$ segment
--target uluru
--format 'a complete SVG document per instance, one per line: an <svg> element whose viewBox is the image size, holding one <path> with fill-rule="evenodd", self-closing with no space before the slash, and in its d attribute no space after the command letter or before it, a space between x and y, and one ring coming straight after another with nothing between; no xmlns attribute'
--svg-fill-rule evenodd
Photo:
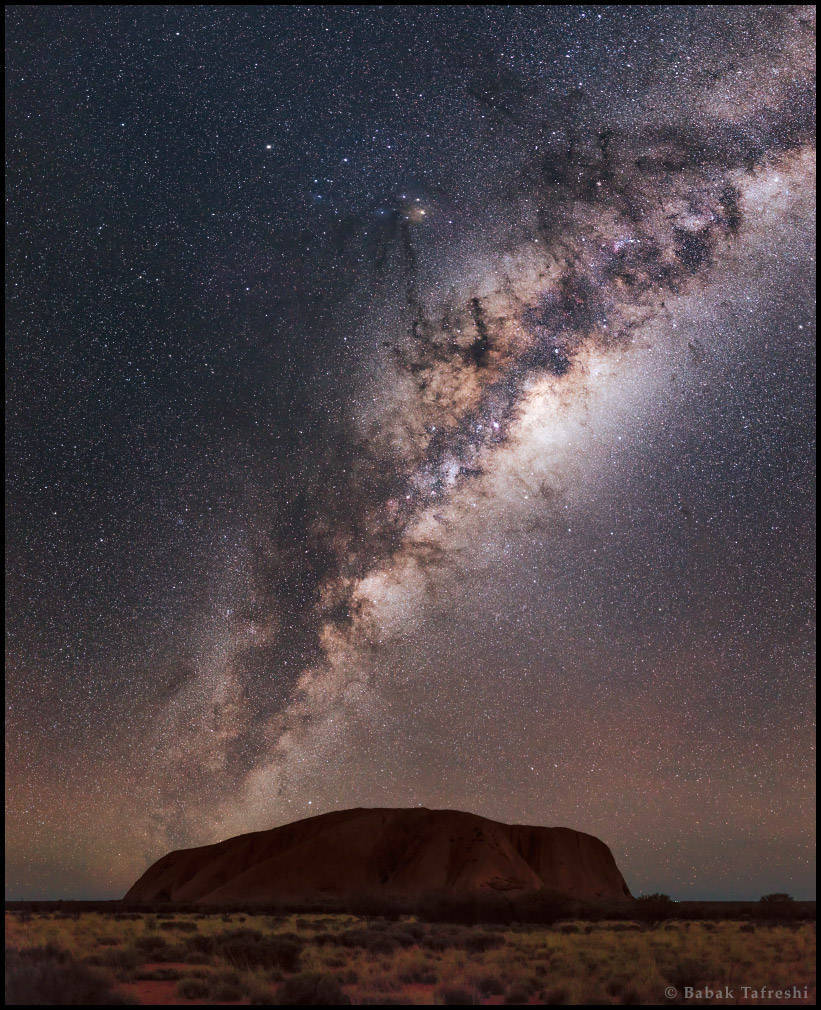
<svg viewBox="0 0 821 1010"><path fill-rule="evenodd" d="M448 894L460 897L503 895L514 897L546 891L585 901L631 898L630 892L608 846L596 837L569 828L503 824L468 812L419 808L360 808L328 813L267 830L238 836L210 845L170 852L151 865L125 895L124 901L135 904L161 902L211 905L272 904L282 901L343 902L366 896L412 901L431 894Z"/></svg>

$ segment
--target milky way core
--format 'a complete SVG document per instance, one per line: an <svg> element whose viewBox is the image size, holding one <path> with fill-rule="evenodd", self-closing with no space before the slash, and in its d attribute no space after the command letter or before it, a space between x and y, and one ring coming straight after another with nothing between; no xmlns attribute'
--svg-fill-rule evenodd
<svg viewBox="0 0 821 1010"><path fill-rule="evenodd" d="M682 897L757 897L768 890L813 894L813 718L814 10L806 7L441 7L427 8L14 8L9 15L10 152L8 641L9 895L115 896L161 852L348 806L456 807L508 822L569 826L604 838L635 893L660 890Z"/></svg>

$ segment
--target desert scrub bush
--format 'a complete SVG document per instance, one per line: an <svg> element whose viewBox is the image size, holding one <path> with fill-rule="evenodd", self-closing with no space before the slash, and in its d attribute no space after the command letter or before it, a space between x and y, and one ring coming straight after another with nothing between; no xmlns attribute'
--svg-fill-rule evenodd
<svg viewBox="0 0 821 1010"><path fill-rule="evenodd" d="M177 989L177 993L184 998L193 1000L206 998L210 995L211 989L209 983L204 979L190 976L182 979L178 982Z"/></svg>
<svg viewBox="0 0 821 1010"><path fill-rule="evenodd" d="M395 991L400 985L397 979L391 976L388 970L383 965L382 970L371 974L367 981L369 986L377 993L384 995Z"/></svg>
<svg viewBox="0 0 821 1010"><path fill-rule="evenodd" d="M448 926L433 930L423 935L418 942L423 948L441 952L452 949L464 950L474 954L482 953L500 947L507 942L503 934L479 930L470 927Z"/></svg>
<svg viewBox="0 0 821 1010"><path fill-rule="evenodd" d="M425 934L419 942L421 947L433 951L442 952L461 945L462 937L462 932L461 927L442 927L437 929L433 929L429 932Z"/></svg>
<svg viewBox="0 0 821 1010"><path fill-rule="evenodd" d="M504 994L504 1003L507 1005L523 1005L528 1003L535 987L523 980L516 980L507 989Z"/></svg>
<svg viewBox="0 0 821 1010"><path fill-rule="evenodd" d="M182 932L196 932L198 928L197 924L189 920L171 920L161 922L159 925L161 929L170 930L174 930Z"/></svg>
<svg viewBox="0 0 821 1010"><path fill-rule="evenodd" d="M211 999L216 1003L234 1003L242 998L244 994L241 980L236 972L220 972L208 978L211 985Z"/></svg>
<svg viewBox="0 0 821 1010"><path fill-rule="evenodd" d="M372 954L391 954L401 946L411 946L417 941L409 934L400 936L377 929L366 927L349 929L337 935L332 935L330 942L350 948L362 948Z"/></svg>
<svg viewBox="0 0 821 1010"><path fill-rule="evenodd" d="M438 978L438 974L428 958L420 952L409 952L401 956L396 965L396 976L401 984L434 984Z"/></svg>
<svg viewBox="0 0 821 1010"><path fill-rule="evenodd" d="M273 991L258 983L253 983L247 987L247 996L251 1005L275 1005L275 1000Z"/></svg>
<svg viewBox="0 0 821 1010"><path fill-rule="evenodd" d="M314 945L319 947L330 944L336 943L338 934L333 933L325 930L321 930L312 937L311 941Z"/></svg>
<svg viewBox="0 0 821 1010"><path fill-rule="evenodd" d="M236 1002L242 999L244 994L243 990L238 983L222 982L216 982L210 992L210 998L213 1002L220 1003L227 1003Z"/></svg>
<svg viewBox="0 0 821 1010"><path fill-rule="evenodd" d="M93 939L97 946L115 946L121 944L121 939L116 937L108 936L97 936Z"/></svg>
<svg viewBox="0 0 821 1010"><path fill-rule="evenodd" d="M74 961L66 952L54 947L43 947L20 950L6 949L5 984L5 997L7 1005L125 1005L128 1001L114 991L109 980L103 975L87 965Z"/></svg>
<svg viewBox="0 0 821 1010"><path fill-rule="evenodd" d="M460 944L466 950L471 953L482 953L500 947L506 943L504 934L487 932L469 932Z"/></svg>
<svg viewBox="0 0 821 1010"><path fill-rule="evenodd" d="M425 933L424 928L414 924L394 924L383 934L394 939L399 947L406 948L414 946L424 937Z"/></svg>
<svg viewBox="0 0 821 1010"><path fill-rule="evenodd" d="M198 934L187 938L186 945L192 952L211 958L221 958L238 968L277 968L292 972L298 967L302 946L295 937L284 935L265 936L257 930L245 928L239 928L210 935Z"/></svg>
<svg viewBox="0 0 821 1010"><path fill-rule="evenodd" d="M605 982L604 989L613 1002L624 1005L636 1005L644 1002L641 990L633 977L619 975L611 978Z"/></svg>
<svg viewBox="0 0 821 1010"><path fill-rule="evenodd" d="M617 972L612 969L610 976L605 982L605 990L607 994L617 999L626 987L632 983L632 974L621 972Z"/></svg>
<svg viewBox="0 0 821 1010"><path fill-rule="evenodd" d="M115 969L120 973L128 973L136 968L140 959L136 951L129 948L118 948L108 948L92 954L83 959L85 964L97 967L103 967Z"/></svg>
<svg viewBox="0 0 821 1010"><path fill-rule="evenodd" d="M474 994L466 986L453 983L445 983L438 988L436 992L436 996L441 1003L445 1005L462 1005L460 1006L472 1005L475 1003Z"/></svg>
<svg viewBox="0 0 821 1010"><path fill-rule="evenodd" d="M295 975L284 981L279 987L276 994L276 1004L281 1005L349 1005L351 1001L338 981L333 975L325 975L313 972L308 972Z"/></svg>
<svg viewBox="0 0 821 1010"><path fill-rule="evenodd" d="M133 981L175 981L179 980L181 976L179 970L175 968L166 967L150 968L138 969L133 976Z"/></svg>
<svg viewBox="0 0 821 1010"><path fill-rule="evenodd" d="M671 966L662 968L663 974L670 983L677 988L682 989L686 986L691 986L695 988L712 981L712 966L705 960L691 956L682 958Z"/></svg>
<svg viewBox="0 0 821 1010"><path fill-rule="evenodd" d="M157 935L142 935L134 939L134 947L138 952L146 957L152 957L162 953L168 949L169 945L167 940L161 936Z"/></svg>
<svg viewBox="0 0 821 1010"><path fill-rule="evenodd" d="M492 972L471 976L471 981L479 993L484 997L502 995L505 988L503 983L500 977Z"/></svg>

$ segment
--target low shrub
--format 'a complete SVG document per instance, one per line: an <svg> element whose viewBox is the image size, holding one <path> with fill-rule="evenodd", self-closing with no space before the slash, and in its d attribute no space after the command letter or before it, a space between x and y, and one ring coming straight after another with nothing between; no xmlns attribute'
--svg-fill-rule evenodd
<svg viewBox="0 0 821 1010"><path fill-rule="evenodd" d="M128 948L113 947L100 950L84 959L84 963L97 967L113 968L119 971L131 971L138 965L140 958L135 950Z"/></svg>
<svg viewBox="0 0 821 1010"><path fill-rule="evenodd" d="M177 989L178 994L184 998L193 1000L207 998L210 994L210 987L207 981L203 979L192 977L187 977L178 982Z"/></svg>
<svg viewBox="0 0 821 1010"><path fill-rule="evenodd" d="M531 995L531 988L521 981L516 981L509 986L504 995L504 1003L507 1005L523 1005L528 1003Z"/></svg>
<svg viewBox="0 0 821 1010"><path fill-rule="evenodd" d="M209 958L222 958L234 966L244 968L277 968L287 971L293 971L298 967L301 951L301 944L295 936L286 934L266 936L256 930L244 928L220 932L211 936L198 934L187 939L186 944L191 951Z"/></svg>
<svg viewBox="0 0 821 1010"><path fill-rule="evenodd" d="M414 938L408 934L405 938L377 929L366 927L357 927L345 931L332 937L330 942L351 948L361 948L372 954L390 955L401 946L411 946L416 942Z"/></svg>
<svg viewBox="0 0 821 1010"><path fill-rule="evenodd" d="M465 987L457 984L446 984L439 987L437 994L442 1003L446 1005L454 1005L465 1006L474 1004L474 998L472 992Z"/></svg>
<svg viewBox="0 0 821 1010"><path fill-rule="evenodd" d="M167 967L160 967L149 969L141 969L136 972L133 977L135 981L176 981L180 979L180 973L178 969Z"/></svg>
<svg viewBox="0 0 821 1010"><path fill-rule="evenodd" d="M487 932L470 932L464 938L462 945L466 951L473 953L481 953L502 946L505 942L505 938L502 934Z"/></svg>
<svg viewBox="0 0 821 1010"><path fill-rule="evenodd" d="M213 1002L220 1003L227 1003L236 1002L242 999L243 991L239 985L233 983L223 982L216 984L211 992L210 997Z"/></svg>
<svg viewBox="0 0 821 1010"><path fill-rule="evenodd" d="M497 975L489 974L478 976L475 981L475 985L482 996L492 996L501 995L504 991L504 985Z"/></svg>
<svg viewBox="0 0 821 1010"><path fill-rule="evenodd" d="M701 984L710 981L711 967L707 962L691 957L685 957L663 972L668 981L676 988L683 989L687 986L699 988Z"/></svg>
<svg viewBox="0 0 821 1010"><path fill-rule="evenodd" d="M472 953L480 953L502 946L506 941L503 934L477 930L467 927L445 926L440 928L431 930L420 940L420 945L427 949L440 952L453 948L465 950Z"/></svg>
<svg viewBox="0 0 821 1010"><path fill-rule="evenodd" d="M147 957L151 957L166 951L169 945L167 940L158 935L149 934L140 936L135 939L134 944L135 949L141 954Z"/></svg>
<svg viewBox="0 0 821 1010"><path fill-rule="evenodd" d="M196 923L188 920L171 920L159 923L159 928L167 930L173 930L181 932L195 932L199 929Z"/></svg>
<svg viewBox="0 0 821 1010"><path fill-rule="evenodd" d="M125 1005L128 1001L114 991L109 980L88 965L74 961L68 953L52 946L20 950L6 949L5 982L6 1004L14 1005Z"/></svg>
<svg viewBox="0 0 821 1010"><path fill-rule="evenodd" d="M434 968L424 960L420 960L406 964L399 968L397 975L398 981L403 984L421 984L425 985L434 984L437 980L438 976Z"/></svg>
<svg viewBox="0 0 821 1010"><path fill-rule="evenodd" d="M295 975L284 981L277 990L276 1003L280 1005L349 1005L351 1001L335 977L312 972Z"/></svg>
<svg viewBox="0 0 821 1010"><path fill-rule="evenodd" d="M251 1005L275 1005L273 993L268 989L260 985L252 984L249 990L248 995L249 1001Z"/></svg>

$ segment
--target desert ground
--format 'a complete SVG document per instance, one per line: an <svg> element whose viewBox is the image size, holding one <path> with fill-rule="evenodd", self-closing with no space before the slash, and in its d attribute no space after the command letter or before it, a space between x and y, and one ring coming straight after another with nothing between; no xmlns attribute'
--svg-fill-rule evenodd
<svg viewBox="0 0 821 1010"><path fill-rule="evenodd" d="M6 910L7 1003L191 1005L211 1004L304 1005L643 1004L647 1005L815 1003L815 924L803 918L780 922L749 916L705 921L670 918L664 921L562 921L549 925L463 925L423 921L407 916L393 919L336 914L281 914L40 910Z"/></svg>

